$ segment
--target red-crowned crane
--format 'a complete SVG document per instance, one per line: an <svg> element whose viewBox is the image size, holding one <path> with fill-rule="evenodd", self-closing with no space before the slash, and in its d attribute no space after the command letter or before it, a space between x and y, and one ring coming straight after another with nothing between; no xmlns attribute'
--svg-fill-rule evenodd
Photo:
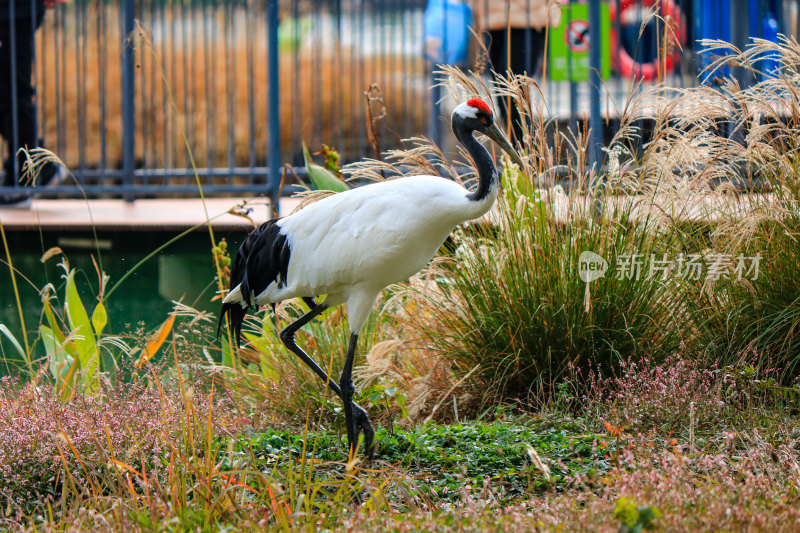
<svg viewBox="0 0 800 533"><path fill-rule="evenodd" d="M281 331L280 339L287 348L302 359L343 400L350 456L354 455L360 434L363 430L367 455L371 456L374 433L366 412L353 401L352 369L358 336L381 290L391 284L407 279L428 263L454 228L460 223L480 217L490 209L498 195L499 179L491 154L472 136L475 131L485 134L522 166L521 160L506 137L494 122L491 110L483 100L474 98L455 107L451 119L452 131L471 156L478 172L478 187L471 193L455 182L438 176L413 176L371 184L327 197L288 216L268 221L249 234L239 249L231 270L231 290L223 301L219 325L227 314L230 328L239 344L243 319L248 309L300 296L311 310ZM295 343L295 333L324 310L346 302L351 335L345 361L338 384ZM314 299L321 295L327 295L320 303Z"/></svg>

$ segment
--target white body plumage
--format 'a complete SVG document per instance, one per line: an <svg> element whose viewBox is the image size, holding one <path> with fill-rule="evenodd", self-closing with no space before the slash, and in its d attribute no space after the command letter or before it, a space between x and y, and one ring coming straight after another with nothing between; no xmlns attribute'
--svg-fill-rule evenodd
<svg viewBox="0 0 800 533"><path fill-rule="evenodd" d="M497 180L493 183L486 197L479 201L469 200L467 190L453 181L433 176L414 176L368 185L327 197L276 222L287 239L291 252L286 279L281 284L273 280L251 303L263 305L296 297L326 295L325 305L332 306L346 302L351 331L360 331L379 292L388 285L408 278L428 263L456 225L481 216L489 210L497 195ZM240 289L236 286L225 299L225 303L244 302Z"/></svg>

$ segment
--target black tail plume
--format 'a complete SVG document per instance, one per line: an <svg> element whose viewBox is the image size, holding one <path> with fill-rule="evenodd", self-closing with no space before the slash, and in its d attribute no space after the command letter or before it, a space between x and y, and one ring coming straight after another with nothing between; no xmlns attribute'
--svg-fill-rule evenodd
<svg viewBox="0 0 800 533"><path fill-rule="evenodd" d="M249 294L249 288L247 282L247 263L249 254L252 248L254 234L257 234L258 230L254 230L248 235L243 243L238 250L231 267L230 282L229 290L232 290L241 285L243 298L247 298ZM227 314L229 330L234 333L237 346L240 346L242 323L249 307L246 303L242 307L242 302L233 302L229 303L223 303L220 314L218 324L217 336L218 338L224 318Z"/></svg>
<svg viewBox="0 0 800 533"><path fill-rule="evenodd" d="M285 235L281 234L281 227L277 224L278 218L269 221L250 233L240 247L231 267L230 286L231 290L241 285L240 289L244 303L240 302L223 303L219 318L217 335L218 337L224 319L227 314L229 329L235 333L237 347L240 343L242 323L247 312L251 306L255 306L252 295L261 293L273 282L283 285L287 277L290 249Z"/></svg>
<svg viewBox="0 0 800 533"><path fill-rule="evenodd" d="M227 313L228 321L228 325L230 329L234 334L237 347L241 345L241 330L243 321L249 307L242 307L240 303L223 303L218 323L217 338L218 338L224 318Z"/></svg>

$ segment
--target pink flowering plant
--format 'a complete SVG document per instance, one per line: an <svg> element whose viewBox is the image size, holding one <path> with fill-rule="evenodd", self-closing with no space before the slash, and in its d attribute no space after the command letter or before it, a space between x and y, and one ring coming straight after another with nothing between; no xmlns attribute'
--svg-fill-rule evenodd
<svg viewBox="0 0 800 533"><path fill-rule="evenodd" d="M186 438L187 424L193 427L193 445L199 446L206 431L218 436L224 416L211 427L205 428L212 407L210 396L168 380L157 385L145 379L132 383L111 383L106 377L100 380L101 385L96 393L78 393L67 403L33 383L24 384L13 378L5 377L0 380L0 479L0 504L8 515L23 515L61 499L66 491L90 489L102 493L109 480L124 470L144 471L170 460L178 450L175 446ZM193 413L192 419L186 420L187 409Z"/></svg>

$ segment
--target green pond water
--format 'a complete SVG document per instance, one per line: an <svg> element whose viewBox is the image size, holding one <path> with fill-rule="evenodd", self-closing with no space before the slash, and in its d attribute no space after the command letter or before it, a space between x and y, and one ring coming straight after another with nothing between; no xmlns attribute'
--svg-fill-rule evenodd
<svg viewBox="0 0 800 533"><path fill-rule="evenodd" d="M93 255L109 277L106 292L141 260L181 232L101 231L95 236L87 231L62 231L41 233L37 231L6 232L12 260L17 271L17 281L29 342L36 340L38 326L42 317L41 288L50 282L54 287L62 310L65 284L63 268L59 266L60 255L41 263L42 253L53 247L60 247L68 259L70 267L76 269L77 287L90 315L97 301L98 279L92 259ZM215 273L211 251L211 242L207 231L195 231L169 245L131 273L106 301L109 324L103 333L123 335L143 326L148 332L165 320L175 300L202 310L218 312L220 303L211 301L215 289L214 280ZM22 343L22 328L9 270L2 252L0 267L0 324L5 324ZM242 231L232 231L228 234L214 234L217 239L225 237L233 254L246 234ZM0 334L0 357L16 357L12 344ZM42 356L43 348L39 342L34 355ZM8 365L0 365L0 375L8 373Z"/></svg>

